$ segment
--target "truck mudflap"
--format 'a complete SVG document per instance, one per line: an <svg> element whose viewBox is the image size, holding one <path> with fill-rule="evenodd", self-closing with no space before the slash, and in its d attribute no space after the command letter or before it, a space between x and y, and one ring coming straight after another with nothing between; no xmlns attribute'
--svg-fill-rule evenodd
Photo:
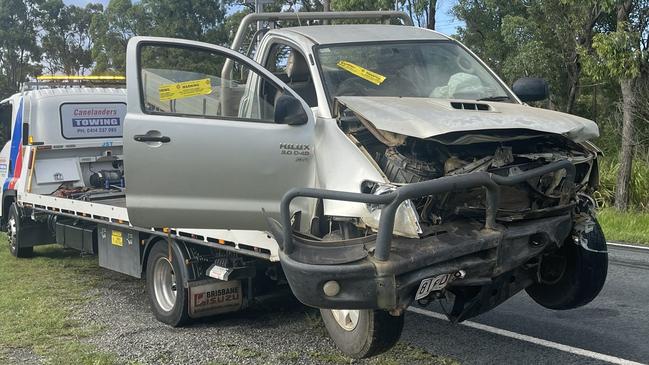
<svg viewBox="0 0 649 365"><path fill-rule="evenodd" d="M481 172L441 178L402 186L387 194L377 195L306 188L293 189L286 193L281 202L281 222L269 220L270 229L280 247L280 262L293 293L304 304L315 307L333 309L370 309L399 310L408 306L414 299L421 280L443 274L453 274L447 287L472 287L479 291L471 297L478 298L485 295L479 289L488 290L490 297L488 301L456 303L452 315L455 320L466 319L493 307L533 282L529 274L516 276L524 265L552 245L561 245L571 233L573 225L572 209L558 210L553 216L503 224L496 223L500 191L499 187L518 184L535 177L559 170L566 171L560 204L569 208L574 193L575 166L569 161L561 160L508 177ZM298 197L339 200L383 205L377 234L360 238L336 241L325 241L293 231L291 224L290 202ZM393 227L397 208L404 201L434 194L472 188L481 186L486 189L486 204L484 224L472 219L454 221L436 227L440 233L421 238L408 238L393 236Z"/></svg>

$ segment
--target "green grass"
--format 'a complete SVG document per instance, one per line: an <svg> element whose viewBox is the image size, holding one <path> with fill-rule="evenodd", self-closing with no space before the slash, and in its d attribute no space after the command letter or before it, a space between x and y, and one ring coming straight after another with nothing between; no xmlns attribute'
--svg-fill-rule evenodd
<svg viewBox="0 0 649 365"><path fill-rule="evenodd" d="M623 213L615 211L613 208L605 208L598 211L597 218L603 229L607 240L617 242L622 242L637 243L649 245L649 213L639 212L629 212Z"/></svg>
<svg viewBox="0 0 649 365"><path fill-rule="evenodd" d="M72 319L74 312L89 299L85 293L96 284L97 263L95 258L81 258L78 253L65 251L59 246L42 246L35 249L36 257L28 259L16 259L10 255L5 234L0 236L0 281L2 288L0 298L0 363L8 362L9 355L17 349L27 350L41 357L45 363L58 364L85 364L94 365L113 364L117 361L112 355L99 351L91 345L82 343L82 339L95 333L100 328L84 325Z"/></svg>

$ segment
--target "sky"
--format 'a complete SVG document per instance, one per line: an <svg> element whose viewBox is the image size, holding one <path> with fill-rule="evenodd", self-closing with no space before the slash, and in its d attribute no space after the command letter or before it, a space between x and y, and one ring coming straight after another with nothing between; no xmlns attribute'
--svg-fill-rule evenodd
<svg viewBox="0 0 649 365"><path fill-rule="evenodd" d="M436 19L437 25L437 30L442 33L450 35L455 33L456 28L464 23L456 19L450 14L450 10L456 1L454 0L438 0L438 7ZM84 6L90 2L98 2L107 5L110 0L64 0L64 4L73 5Z"/></svg>
<svg viewBox="0 0 649 365"><path fill-rule="evenodd" d="M463 22L455 18L450 13L451 8L455 5L456 1L454 0L438 0L438 8L436 16L436 30L440 32L448 35L452 35L456 32L456 28L464 25Z"/></svg>

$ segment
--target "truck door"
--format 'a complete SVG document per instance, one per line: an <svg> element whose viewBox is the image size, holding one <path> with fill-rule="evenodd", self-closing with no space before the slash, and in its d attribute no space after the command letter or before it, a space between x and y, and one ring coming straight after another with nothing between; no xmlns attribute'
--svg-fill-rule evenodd
<svg viewBox="0 0 649 365"><path fill-rule="evenodd" d="M127 78L128 110L124 127L124 156L127 209L131 223L138 226L188 228L268 229L261 210L278 217L280 199L291 187L314 186L315 172L313 153L315 120L306 103L274 75L250 59L230 49L205 43L167 38L135 37L129 41L127 52ZM301 210L312 209L305 205L297 208Z"/></svg>

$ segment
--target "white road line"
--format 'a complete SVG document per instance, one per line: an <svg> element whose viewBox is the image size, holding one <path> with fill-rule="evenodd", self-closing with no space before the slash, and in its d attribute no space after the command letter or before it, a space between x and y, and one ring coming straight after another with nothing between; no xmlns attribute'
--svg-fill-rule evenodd
<svg viewBox="0 0 649 365"><path fill-rule="evenodd" d="M598 360L609 362L614 364L629 365L645 365L645 364L587 350L566 345L521 334L470 321L463 321L460 325L488 332L507 337L566 352ZM408 307L408 311L436 319L447 320L446 316L441 314L416 307Z"/></svg>
<svg viewBox="0 0 649 365"><path fill-rule="evenodd" d="M607 245L615 247L627 248L641 250L645 250L649 251L649 246L632 245L628 244L619 243L613 242L607 242Z"/></svg>

